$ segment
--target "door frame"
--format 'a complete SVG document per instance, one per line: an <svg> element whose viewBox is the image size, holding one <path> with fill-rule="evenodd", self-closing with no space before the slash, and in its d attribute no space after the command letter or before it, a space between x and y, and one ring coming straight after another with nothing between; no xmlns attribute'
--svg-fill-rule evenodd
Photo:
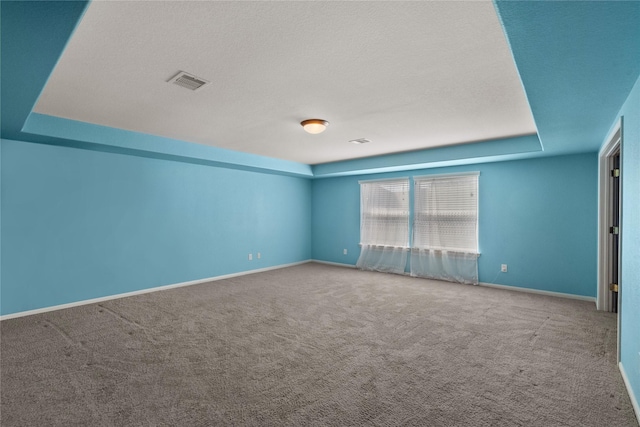
<svg viewBox="0 0 640 427"><path fill-rule="evenodd" d="M621 161L620 166L622 177L622 156L623 120L621 116L608 136L605 144L599 151L598 164L598 262L597 295L596 304L598 310L612 311L612 300L609 288L611 274L610 261L611 236L609 230L612 220L613 212L611 207L612 191L610 179L614 156L619 152ZM621 281L621 259L622 237L620 233L619 238L619 255L618 264L619 280L617 328L617 343L618 362L620 358L620 315L622 308L620 303L622 290ZM620 185L620 230L622 230L622 179Z"/></svg>

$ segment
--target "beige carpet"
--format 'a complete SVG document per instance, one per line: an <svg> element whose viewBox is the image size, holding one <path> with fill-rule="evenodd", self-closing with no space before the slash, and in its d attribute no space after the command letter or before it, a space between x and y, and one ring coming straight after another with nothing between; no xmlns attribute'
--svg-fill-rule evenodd
<svg viewBox="0 0 640 427"><path fill-rule="evenodd" d="M5 321L1 322L1 426L207 426L230 425L269 426L636 426L635 417L616 365L616 315L596 311L593 303L312 264L305 265Z"/></svg>

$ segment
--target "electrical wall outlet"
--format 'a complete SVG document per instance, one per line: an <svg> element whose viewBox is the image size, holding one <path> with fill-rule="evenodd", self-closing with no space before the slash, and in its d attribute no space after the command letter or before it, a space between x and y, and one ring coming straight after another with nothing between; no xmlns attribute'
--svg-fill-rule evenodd
<svg viewBox="0 0 640 427"><path fill-rule="evenodd" d="M347 255L347 249L345 249L347 248L343 249L343 255Z"/></svg>
<svg viewBox="0 0 640 427"><path fill-rule="evenodd" d="M502 264L501 267L501 272L506 272L508 271L507 264Z"/></svg>
<svg viewBox="0 0 640 427"><path fill-rule="evenodd" d="M261 254L259 251L257 254L257 259L261 259Z"/></svg>
<svg viewBox="0 0 640 427"><path fill-rule="evenodd" d="M252 254L250 252L248 255L248 259L250 262L253 258Z"/></svg>

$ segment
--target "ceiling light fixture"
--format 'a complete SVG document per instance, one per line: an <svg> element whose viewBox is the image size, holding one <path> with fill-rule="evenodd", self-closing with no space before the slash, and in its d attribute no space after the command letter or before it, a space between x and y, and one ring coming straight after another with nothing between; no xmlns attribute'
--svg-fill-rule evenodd
<svg viewBox="0 0 640 427"><path fill-rule="evenodd" d="M319 119L309 119L301 122L301 126L302 125L305 131L311 134L318 134L324 131L329 124L329 122L325 120Z"/></svg>

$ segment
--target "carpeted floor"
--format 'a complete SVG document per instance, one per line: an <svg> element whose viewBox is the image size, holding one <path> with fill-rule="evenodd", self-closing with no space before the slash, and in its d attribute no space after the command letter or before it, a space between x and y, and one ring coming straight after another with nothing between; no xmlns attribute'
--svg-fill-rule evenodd
<svg viewBox="0 0 640 427"><path fill-rule="evenodd" d="M460 285L309 263L305 265L10 320L1 321L1 426L207 426L230 425L269 426L617 426L638 426L616 364L616 315L596 311L593 303L488 288Z"/></svg>

